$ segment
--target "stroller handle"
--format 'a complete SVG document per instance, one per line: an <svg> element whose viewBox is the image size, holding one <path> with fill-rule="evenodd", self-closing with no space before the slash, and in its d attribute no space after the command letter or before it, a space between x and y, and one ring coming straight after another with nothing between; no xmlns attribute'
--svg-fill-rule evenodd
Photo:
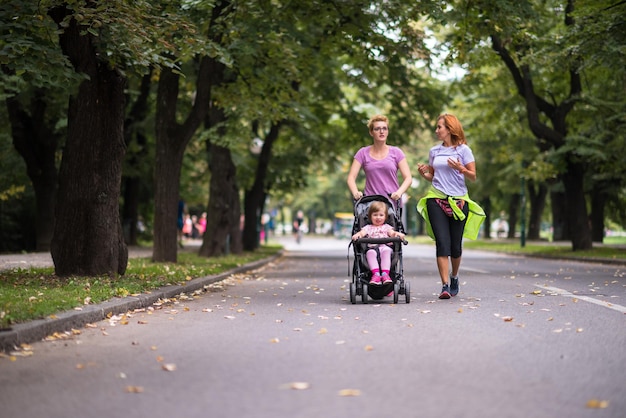
<svg viewBox="0 0 626 418"><path fill-rule="evenodd" d="M396 242L400 242L406 246L409 242L405 239L398 237L373 238L369 238L360 238L353 241L356 244L384 244Z"/></svg>

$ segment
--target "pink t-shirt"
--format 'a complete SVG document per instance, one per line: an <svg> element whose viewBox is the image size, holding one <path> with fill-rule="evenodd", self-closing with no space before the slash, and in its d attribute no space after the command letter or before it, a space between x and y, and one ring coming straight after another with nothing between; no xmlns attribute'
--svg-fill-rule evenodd
<svg viewBox="0 0 626 418"><path fill-rule="evenodd" d="M386 223L380 226L375 226L371 224L366 224L368 225L363 226L362 231L370 238L385 238L389 237L389 234L395 229L390 225Z"/></svg>
<svg viewBox="0 0 626 418"><path fill-rule="evenodd" d="M389 151L387 156L380 160L375 159L370 156L371 145L362 148L358 150L354 157L361 165L364 171L366 179L364 190L364 195L382 195L387 197L399 188L398 175L398 163L406 158L403 152L399 147L389 146Z"/></svg>

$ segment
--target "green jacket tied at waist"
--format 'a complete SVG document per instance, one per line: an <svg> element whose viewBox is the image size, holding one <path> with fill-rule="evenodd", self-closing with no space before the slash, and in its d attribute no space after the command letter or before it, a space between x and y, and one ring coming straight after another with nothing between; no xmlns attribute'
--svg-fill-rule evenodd
<svg viewBox="0 0 626 418"><path fill-rule="evenodd" d="M486 217L484 210L475 202L470 199L467 193L463 196L448 196L431 186L425 196L418 201L417 208L418 213L423 217L426 222L427 234L433 239L435 239L431 224L430 223L427 209L426 200L434 198L443 199L447 199L453 211L454 218L462 221L465 219L465 215L461 209L456 204L455 200L464 200L469 206L469 212L467 216L467 221L464 230L463 237L474 240L477 238L481 226Z"/></svg>

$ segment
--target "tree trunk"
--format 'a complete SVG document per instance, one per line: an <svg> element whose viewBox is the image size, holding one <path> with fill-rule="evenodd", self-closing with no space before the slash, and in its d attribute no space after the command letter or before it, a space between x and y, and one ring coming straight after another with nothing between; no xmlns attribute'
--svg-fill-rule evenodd
<svg viewBox="0 0 626 418"><path fill-rule="evenodd" d="M35 251L49 251L54 229L55 219L54 215L57 190L57 170L55 162L59 136L54 133L54 129L47 121L46 115L47 111L46 92L36 90L30 103L30 107L27 112L17 97L13 97L6 100L14 147L22 157L26 165L28 176L32 183L35 194L36 206L35 232L36 236L35 245Z"/></svg>
<svg viewBox="0 0 626 418"><path fill-rule="evenodd" d="M89 75L89 79L82 82L75 97L70 98L68 114L68 135L59 173L59 184L54 235L51 244L51 252L57 276L64 277L73 275L90 276L124 274L127 266L128 252L123 236L119 212L119 202L122 166L125 150L123 133L124 117L124 89L127 81L119 72L111 68L92 47L92 35L80 33L85 30L72 21L60 36L61 47L76 69ZM58 25L68 11L62 7L51 10L51 15Z"/></svg>
<svg viewBox="0 0 626 418"><path fill-rule="evenodd" d="M553 241L566 241L570 239L569 225L567 221L567 206L564 192L560 191L552 191L550 194L552 214Z"/></svg>
<svg viewBox="0 0 626 418"><path fill-rule="evenodd" d="M579 164L570 162L567 167L566 171L562 177L568 201L567 220L570 227L572 244L572 251L588 250L592 248L592 244L590 227L588 214L583 186L584 180L584 169Z"/></svg>
<svg viewBox="0 0 626 418"><path fill-rule="evenodd" d="M541 222L542 216L545 206L547 194L547 188L545 184L539 184L529 180L528 185L528 192L530 203L530 213L528 225L528 234L527 236L529 240L540 240Z"/></svg>
<svg viewBox="0 0 626 418"><path fill-rule="evenodd" d="M518 221L518 217L521 216L521 206L520 208L521 197L519 193L516 193L510 196L509 205L508 217L507 221L509 226L509 229L507 234L507 238L514 239L516 231L516 226Z"/></svg>
<svg viewBox="0 0 626 418"><path fill-rule="evenodd" d="M156 129L156 152L154 178L155 182L155 207L153 261L164 262L177 262L177 221L181 171L184 153L187 145L197 129L201 124L207 114L210 98L210 80L211 60L207 57L202 57L199 64L196 85L196 94L193 106L183 125L177 122L177 106L179 87L179 76L170 69L163 68L160 75L157 94Z"/></svg>
<svg viewBox="0 0 626 418"><path fill-rule="evenodd" d="M267 195L265 183L271 154L272 143L277 139L282 123L272 124L269 132L266 136L258 160L257 171L256 169L255 180L251 189L245 191L244 206L244 211L245 219L243 235L243 247L245 251L254 251L259 245L259 234L260 218L263 208L265 199Z"/></svg>
<svg viewBox="0 0 626 418"><path fill-rule="evenodd" d="M592 241L594 242L603 243L605 225L604 222L604 216L606 199L606 195L601 187L596 187L592 190L591 207L591 213L590 217L591 221L591 227Z"/></svg>
<svg viewBox="0 0 626 418"><path fill-rule="evenodd" d="M207 228L203 238L203 242L198 255L209 257L221 256L229 253L240 254L242 250L242 240L240 226L240 217L241 213L238 187L236 181L236 168L232 160L231 152L228 148L208 143L210 158L209 164L211 172L210 193L207 214Z"/></svg>
<svg viewBox="0 0 626 418"><path fill-rule="evenodd" d="M486 196L480 203L486 215L485 220L483 223L483 239L491 239L491 200L489 196Z"/></svg>
<svg viewBox="0 0 626 418"><path fill-rule="evenodd" d="M158 83L156 125L156 150L154 176L155 182L155 203L153 261L170 262L177 262L177 224L179 193L180 188L179 184L184 151L190 138L181 138L175 133L176 121L175 111L179 88L179 76L168 69L163 69Z"/></svg>
<svg viewBox="0 0 626 418"><path fill-rule="evenodd" d="M151 82L153 71L151 70L143 76L139 88L140 93L127 115L124 124L124 134L126 146L129 147L136 141L138 152L130 154L126 161L127 166L131 174L123 177L123 224L126 242L130 245L137 245L138 241L138 232L139 210L141 183L142 179L139 173L144 171L141 168L148 153L146 147L148 141L141 127L149 112L148 99L150 96L151 86Z"/></svg>

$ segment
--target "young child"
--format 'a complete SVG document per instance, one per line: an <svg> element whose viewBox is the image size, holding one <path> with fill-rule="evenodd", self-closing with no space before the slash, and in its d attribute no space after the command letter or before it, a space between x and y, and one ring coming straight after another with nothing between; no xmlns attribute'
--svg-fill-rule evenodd
<svg viewBox="0 0 626 418"><path fill-rule="evenodd" d="M404 238L404 234L394 230L392 226L386 223L387 217L387 206L384 202L376 201L369 206L368 215L371 224L366 225L358 232L352 236L352 241L365 237L374 238L397 237ZM392 248L387 244L369 244L370 249L366 253L366 258L372 272L372 277L369 284L379 286L385 284L391 283L392 279L389 275L391 263ZM377 252L380 253L380 266L378 263L377 256Z"/></svg>

